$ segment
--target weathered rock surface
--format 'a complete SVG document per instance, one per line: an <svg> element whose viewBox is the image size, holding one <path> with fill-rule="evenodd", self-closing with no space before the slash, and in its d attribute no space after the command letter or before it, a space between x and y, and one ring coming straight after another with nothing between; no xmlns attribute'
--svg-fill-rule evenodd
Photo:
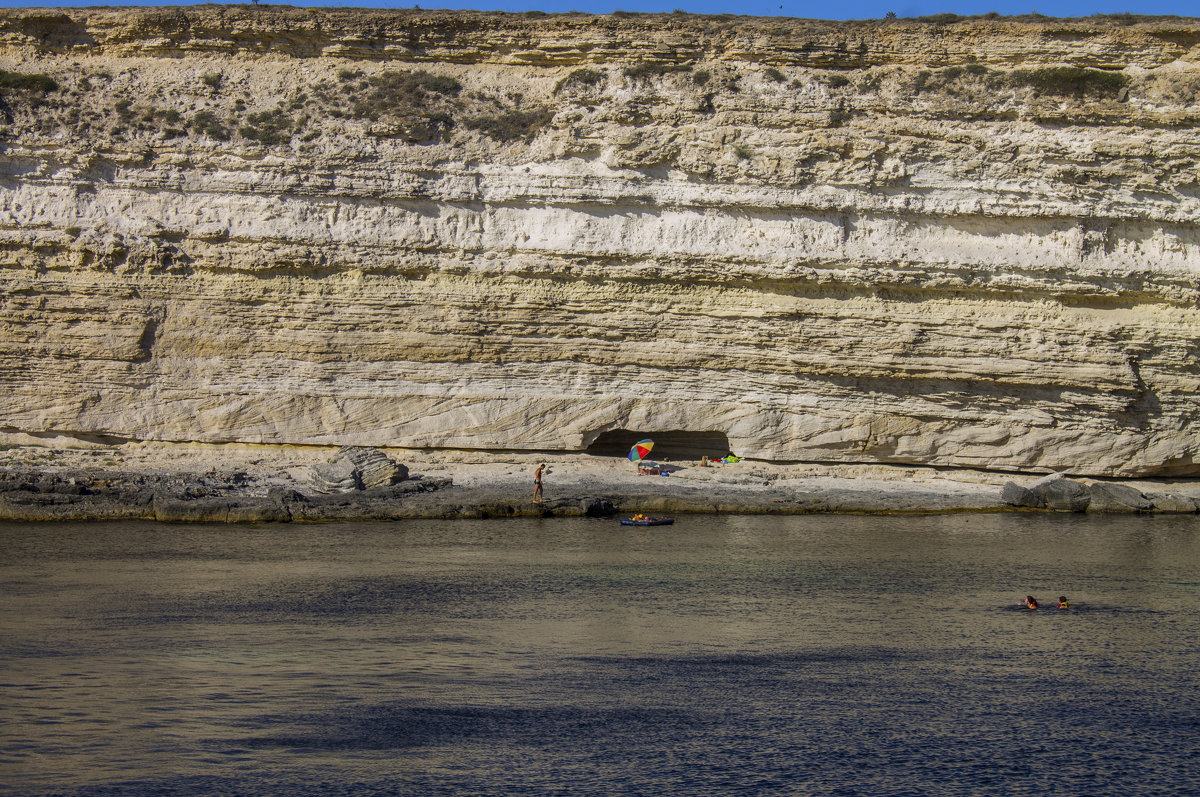
<svg viewBox="0 0 1200 797"><path fill-rule="evenodd" d="M1171 508L1165 510L1135 487L1125 484L1101 482L1086 484L1066 478L1063 474L1053 473L1025 487L1010 481L1003 485L1000 496L1001 504L1016 507L1094 513L1129 513L1159 511L1195 512L1195 505L1189 498L1182 496L1163 497L1163 506Z"/></svg>
<svg viewBox="0 0 1200 797"><path fill-rule="evenodd" d="M1072 480L1059 473L1053 473L1028 486L1028 492L1037 500L1037 505L1054 511L1082 512L1088 508L1091 498L1091 494L1087 486L1077 481Z"/></svg>
<svg viewBox="0 0 1200 797"><path fill-rule="evenodd" d="M1091 513L1126 513L1151 511L1154 507L1153 503L1137 489L1127 485L1103 483L1094 483L1087 486L1090 500L1085 510Z"/></svg>
<svg viewBox="0 0 1200 797"><path fill-rule="evenodd" d="M309 484L314 490L320 493L332 493L347 492L363 488L359 478L359 473L353 462L347 457L341 457L332 462L313 466Z"/></svg>
<svg viewBox="0 0 1200 797"><path fill-rule="evenodd" d="M1000 498L1003 503L1010 506L1032 508L1042 507L1039 497L1027 488L1010 481L1003 485Z"/></svg>
<svg viewBox="0 0 1200 797"><path fill-rule="evenodd" d="M335 493L392 486L408 478L408 469L403 465L396 463L380 450L360 447L342 447L331 462L314 466L308 485L318 493Z"/></svg>
<svg viewBox="0 0 1200 797"><path fill-rule="evenodd" d="M355 464L358 474L358 480L364 490L392 486L408 478L408 467L395 462L379 450L359 447L347 447L338 452Z"/></svg>
<svg viewBox="0 0 1200 797"><path fill-rule="evenodd" d="M0 67L17 76L5 80L0 161L0 432L143 440L580 451L608 430L720 432L741 456L827 462L888 462L1118 476L1199 474L1200 208L1200 22L1022 20L827 22L657 15L610 17L203 6L171 9L0 10Z"/></svg>
<svg viewBox="0 0 1200 797"><path fill-rule="evenodd" d="M450 478L433 478L353 490L347 495L306 495L294 489L278 485L265 488L240 474L193 477L182 474L163 476L132 472L80 472L69 476L0 470L0 519L28 521L57 520L136 519L170 522L289 522L293 520L384 519L413 515L407 504L412 496L452 487Z"/></svg>
<svg viewBox="0 0 1200 797"><path fill-rule="evenodd" d="M1162 513L1171 514L1187 514L1196 513L1200 507L1195 500L1189 497L1171 493L1153 493L1148 496L1152 503L1155 510Z"/></svg>

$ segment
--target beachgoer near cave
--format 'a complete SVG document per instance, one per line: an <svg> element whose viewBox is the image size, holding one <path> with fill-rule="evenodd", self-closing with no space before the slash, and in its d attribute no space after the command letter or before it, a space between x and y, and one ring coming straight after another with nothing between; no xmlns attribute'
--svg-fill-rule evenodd
<svg viewBox="0 0 1200 797"><path fill-rule="evenodd" d="M547 466L542 462L537 468L534 475L535 481L533 500L539 503L544 502L543 491L543 475Z"/></svg>
<svg viewBox="0 0 1200 797"><path fill-rule="evenodd" d="M1027 595L1027 596L1023 604L1027 609L1031 610L1035 610L1039 608L1039 605L1035 598L1031 595Z"/></svg>
<svg viewBox="0 0 1200 797"><path fill-rule="evenodd" d="M1060 609L1070 609L1066 596L1060 596L1057 608Z"/></svg>

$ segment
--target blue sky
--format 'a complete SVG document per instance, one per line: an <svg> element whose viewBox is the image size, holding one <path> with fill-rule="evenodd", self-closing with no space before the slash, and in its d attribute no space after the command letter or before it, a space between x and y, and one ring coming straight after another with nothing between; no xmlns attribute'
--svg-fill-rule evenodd
<svg viewBox="0 0 1200 797"><path fill-rule="evenodd" d="M840 0L836 3L810 0L629 0L457 0L417 0L420 7L428 9L441 8L516 11L540 10L549 12L574 10L595 13L608 13L615 10L657 12L667 12L677 9L693 13L771 15L829 19L855 19L878 18L891 11L902 17L951 12L964 15L981 14L993 11L1006 15L1037 13L1058 17L1087 16L1098 13L1130 13L1159 15L1200 16L1200 0L1014 0ZM107 5L190 5L194 3L122 2L111 0L105 3L0 0L0 7ZM398 0L358 0L354 2L305 2L301 0L285 4L305 6L349 6L379 8L411 8L415 3Z"/></svg>

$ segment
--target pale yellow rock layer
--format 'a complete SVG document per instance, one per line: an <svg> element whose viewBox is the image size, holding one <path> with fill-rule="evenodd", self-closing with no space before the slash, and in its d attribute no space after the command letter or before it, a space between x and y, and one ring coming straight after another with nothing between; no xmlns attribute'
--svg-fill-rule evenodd
<svg viewBox="0 0 1200 797"><path fill-rule="evenodd" d="M0 89L10 110L0 133L0 433L178 442L581 451L606 430L723 432L739 455L787 461L919 464L997 470L1050 469L1093 475L1197 475L1200 327L1200 22L1006 21L834 23L677 15L610 17L198 7L191 9L0 10L0 69L54 79L58 90ZM377 87L417 69L458 87L364 105ZM1035 71L1082 67L1099 88L1078 94L1036 83ZM485 122L508 119L520 129L499 134Z"/></svg>

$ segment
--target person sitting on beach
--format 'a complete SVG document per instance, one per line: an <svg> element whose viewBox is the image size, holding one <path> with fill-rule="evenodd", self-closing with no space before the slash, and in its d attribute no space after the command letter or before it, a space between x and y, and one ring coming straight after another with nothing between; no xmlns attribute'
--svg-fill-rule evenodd
<svg viewBox="0 0 1200 797"><path fill-rule="evenodd" d="M1023 605L1030 610L1035 610L1039 608L1039 605L1035 598L1031 595L1028 595L1025 600Z"/></svg>
<svg viewBox="0 0 1200 797"><path fill-rule="evenodd" d="M1066 596L1060 596L1057 608L1060 609L1070 609Z"/></svg>

